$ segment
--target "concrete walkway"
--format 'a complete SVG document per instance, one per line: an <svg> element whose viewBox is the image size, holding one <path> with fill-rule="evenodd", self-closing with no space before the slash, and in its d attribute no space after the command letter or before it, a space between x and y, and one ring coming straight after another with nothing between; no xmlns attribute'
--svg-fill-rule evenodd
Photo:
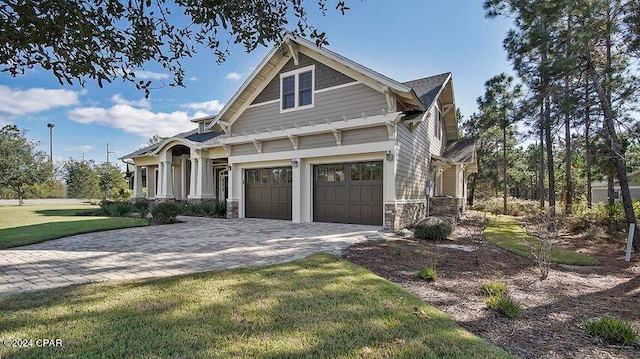
<svg viewBox="0 0 640 359"><path fill-rule="evenodd" d="M189 217L180 217L185 223L169 225L132 228L72 236L43 243L0 251L0 296L79 283L119 279L158 277L198 272L273 264L299 259L318 252L335 253L352 244L363 240L383 238L389 235L379 231L379 227L358 225L319 223L292 223L287 221L256 219L233 219L229 220Z"/></svg>

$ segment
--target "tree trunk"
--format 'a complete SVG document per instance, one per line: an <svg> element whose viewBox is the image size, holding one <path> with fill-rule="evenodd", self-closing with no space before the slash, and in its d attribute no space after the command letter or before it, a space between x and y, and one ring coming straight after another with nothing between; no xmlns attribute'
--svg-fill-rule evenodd
<svg viewBox="0 0 640 359"><path fill-rule="evenodd" d="M584 114L585 118L584 120L585 124L585 133L584 137L585 141L585 165L586 169L587 191L586 195L588 208L592 208L592 181L591 164L592 158L591 154L590 133L590 107L589 94L590 90L589 83L589 78L588 74L585 74L585 93L584 102L585 110Z"/></svg>
<svg viewBox="0 0 640 359"><path fill-rule="evenodd" d="M546 145L547 167L549 187L549 191L548 196L550 215L555 216L556 197L555 188L555 171L553 155L553 143L551 131L550 105L548 96L545 96L545 139Z"/></svg>
<svg viewBox="0 0 640 359"><path fill-rule="evenodd" d="M507 193L508 189L507 178L507 165L508 167L507 158L507 149L506 130L507 132L506 126L503 126L502 131L502 140L503 144L502 148L503 156L503 213L506 214L507 212Z"/></svg>
<svg viewBox="0 0 640 359"><path fill-rule="evenodd" d="M614 122L614 115L606 94L600 82L600 78L595 69L591 61L590 53L587 53L589 74L593 82L594 87L599 97L604 114L605 127L606 135L611 145L611 149L617 172L626 220L628 225L632 223L636 224L636 219L630 194L628 181L626 164L624 160L618 140ZM633 245L636 252L640 251L640 231L634 232Z"/></svg>
<svg viewBox="0 0 640 359"><path fill-rule="evenodd" d="M564 114L565 136L565 214L570 215L572 212L573 188L572 183L572 163L571 140L571 117L570 113L572 109L570 99L571 97L569 89L569 74L567 73L564 77ZM571 30L571 14L569 13L567 17L567 23L566 54L567 58L571 58L570 46L569 46Z"/></svg>
<svg viewBox="0 0 640 359"><path fill-rule="evenodd" d="M468 204L469 206L473 206L477 182L478 173L474 173L473 176L471 184L470 192L468 200Z"/></svg>
<svg viewBox="0 0 640 359"><path fill-rule="evenodd" d="M539 131L540 139L540 164L538 176L539 195L540 203L540 208L545 208L545 193L544 176L545 172L544 139L544 110L543 101L541 101L540 116L540 133Z"/></svg>
<svg viewBox="0 0 640 359"><path fill-rule="evenodd" d="M572 199L573 195L572 180L572 174L571 170L572 164L571 139L571 127L570 119L569 110L567 107L565 110L565 117L564 121L565 129L565 214L572 214ZM569 81L568 76L565 76L565 101L568 100L569 94Z"/></svg>
<svg viewBox="0 0 640 359"><path fill-rule="evenodd" d="M552 217L555 216L555 208L556 204L555 191L555 172L553 154L553 144L551 130L550 102L548 93L550 81L547 66L548 66L547 61L548 57L547 50L547 46L546 42L543 42L541 54L542 80L542 92L544 95L543 103L544 101L543 119L544 131L546 146L547 164L549 191L548 195L549 207L549 213Z"/></svg>

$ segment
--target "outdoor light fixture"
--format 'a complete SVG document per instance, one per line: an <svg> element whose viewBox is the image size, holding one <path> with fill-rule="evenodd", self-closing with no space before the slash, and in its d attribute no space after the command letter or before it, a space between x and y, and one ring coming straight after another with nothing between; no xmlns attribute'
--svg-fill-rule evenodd
<svg viewBox="0 0 640 359"><path fill-rule="evenodd" d="M298 160L296 159L292 159L291 164L291 165L293 168L297 168L298 166Z"/></svg>
<svg viewBox="0 0 640 359"><path fill-rule="evenodd" d="M393 155L391 151L392 150L388 150L386 153L386 157L387 161L393 161L394 156Z"/></svg>

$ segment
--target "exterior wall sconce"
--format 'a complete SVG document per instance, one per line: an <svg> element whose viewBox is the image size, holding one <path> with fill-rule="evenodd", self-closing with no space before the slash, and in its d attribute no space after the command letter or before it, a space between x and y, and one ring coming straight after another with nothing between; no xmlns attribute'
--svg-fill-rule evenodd
<svg viewBox="0 0 640 359"><path fill-rule="evenodd" d="M298 166L298 160L296 159L292 159L291 164L291 165L293 168L297 168Z"/></svg>
<svg viewBox="0 0 640 359"><path fill-rule="evenodd" d="M388 150L386 153L386 160L389 161L393 161L394 157L394 156L391 151L392 150Z"/></svg>

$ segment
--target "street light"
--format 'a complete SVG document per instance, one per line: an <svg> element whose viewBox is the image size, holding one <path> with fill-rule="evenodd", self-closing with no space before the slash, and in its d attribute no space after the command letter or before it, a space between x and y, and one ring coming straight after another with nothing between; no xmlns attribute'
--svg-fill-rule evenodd
<svg viewBox="0 0 640 359"><path fill-rule="evenodd" d="M50 162L53 163L53 139L52 132L53 134L53 129L55 126L56 125L52 123L48 123L47 126L50 130Z"/></svg>

